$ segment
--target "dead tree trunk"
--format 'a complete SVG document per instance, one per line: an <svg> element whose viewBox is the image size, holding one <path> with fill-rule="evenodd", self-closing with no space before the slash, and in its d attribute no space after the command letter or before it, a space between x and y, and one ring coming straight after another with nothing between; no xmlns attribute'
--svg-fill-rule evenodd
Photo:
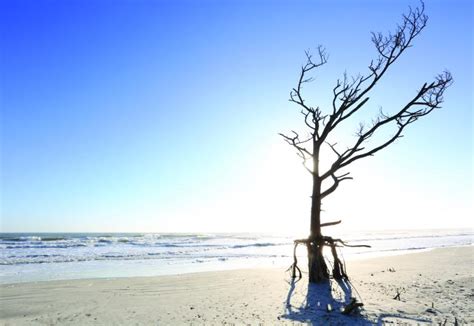
<svg viewBox="0 0 474 326"><path fill-rule="evenodd" d="M329 275L327 266L323 254L324 242L322 237L321 228L321 180L319 176L319 146L317 142L313 142L313 186L311 200L311 204L310 235L306 244L308 253L308 264L309 278L310 282L320 282L321 280L328 279Z"/></svg>

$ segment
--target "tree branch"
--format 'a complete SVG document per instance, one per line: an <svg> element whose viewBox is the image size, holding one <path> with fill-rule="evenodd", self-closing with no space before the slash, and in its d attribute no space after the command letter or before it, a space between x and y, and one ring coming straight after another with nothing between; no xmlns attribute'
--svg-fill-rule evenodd
<svg viewBox="0 0 474 326"><path fill-rule="evenodd" d="M388 69L406 49L410 47L414 38L425 28L428 18L424 13L424 3L421 1L421 7L414 10L410 9L408 14L402 16L403 20L402 24L398 26L394 34L391 33L384 37L381 33L372 33L372 41L378 53L378 57L374 60L372 60L368 68L370 72L367 76L358 76L349 81L345 74L342 84L338 79L336 86L333 90L333 112L329 117L329 121L325 126L320 138L323 142L327 136L336 126L361 109L362 107L370 98L365 96L377 83L381 79ZM337 101L342 102L337 107Z"/></svg>
<svg viewBox="0 0 474 326"><path fill-rule="evenodd" d="M339 185L340 182L344 180L349 180L353 179L352 177L348 177L348 176L350 173L348 172L340 176L335 176L335 174L331 174L331 176L333 180L334 183L326 190L321 193L321 199L325 198L328 195L335 191Z"/></svg>
<svg viewBox="0 0 474 326"><path fill-rule="evenodd" d="M310 136L302 141L297 133L293 131L293 136L281 135L287 143L294 147L301 158L306 169L321 182L331 177L333 182L331 186L320 194L321 199L335 191L342 180L351 179L345 174L336 177L337 172L357 160L371 156L390 145L402 136L406 127L436 109L441 107L445 90L452 84L452 75L447 71L436 76L433 82L424 84L407 104L391 114L385 113L381 110L368 127L361 123L356 133L356 139L352 146L343 151L336 150L336 143L332 144L326 141L327 137L337 126L357 113L367 104L370 98L369 94L388 70L408 48L412 46L413 41L426 26L428 18L424 12L424 2L421 6L414 9L410 8L408 13L402 16L402 23L398 25L394 32L387 35L379 33L372 33L372 41L376 50L376 58L370 61L367 74L349 77L344 73L343 78L338 80L332 91L332 109L330 115L324 115L319 107L313 107L307 104L303 98L302 91L304 84L312 81L308 74L313 70L327 62L327 56L325 51L322 47L318 47L319 62L314 62L311 54L306 52L306 63L302 66L297 85L290 93L290 101L296 103L300 108L306 125L310 131ZM321 147L323 143L327 144L336 157L328 170L320 175L319 168L319 156ZM370 147L369 142L384 129L392 126L396 129L390 137ZM306 162L313 158L314 168L310 169L306 166ZM312 152L303 146L308 142L312 144Z"/></svg>
<svg viewBox="0 0 474 326"><path fill-rule="evenodd" d="M430 84L425 83L413 98L403 107L396 113L392 115L387 115L381 111L378 118L374 121L372 127L365 131L363 125L359 128L357 141L352 147L342 154L339 154L337 159L328 171L320 177L324 179L332 175L338 170L346 166L359 159L370 156L386 147L402 136L402 132L408 125L429 114L443 102L443 96L444 92L452 83L452 77L449 72L445 72L436 77L434 82ZM365 152L359 153L365 149L361 145L366 142L381 128L393 122L398 128L394 135L381 144ZM329 146L334 150L334 145Z"/></svg>
<svg viewBox="0 0 474 326"><path fill-rule="evenodd" d="M307 75L310 71L321 66L327 62L327 55L323 47L319 46L318 48L319 62L315 63L313 60L312 55L307 51L305 52L307 61L301 68L300 76L296 88L293 88L290 94L290 101L298 105L303 108L301 112L305 117L305 122L308 127L312 130L311 134L313 139L319 138L319 132L320 122L325 120L326 116L321 114L322 112L319 107L314 108L306 104L303 98L302 93L302 89L304 84L312 81L313 80L310 76L308 79ZM312 121L308 121L308 117L310 117Z"/></svg>
<svg viewBox="0 0 474 326"><path fill-rule="evenodd" d="M303 161L302 163L306 170L312 174L313 174L313 171L309 169L306 165L306 162L313 157L313 153L301 145L311 140L313 138L309 138L305 140L300 140L299 137L298 133L294 131L291 132L295 135L292 137L288 136L281 133L279 133L280 137L281 135L287 143L292 146L297 150L297 154Z"/></svg>

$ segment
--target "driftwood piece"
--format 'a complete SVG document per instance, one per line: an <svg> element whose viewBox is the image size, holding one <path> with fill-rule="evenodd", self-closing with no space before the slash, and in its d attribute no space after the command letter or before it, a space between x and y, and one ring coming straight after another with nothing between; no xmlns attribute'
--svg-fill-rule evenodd
<svg viewBox="0 0 474 326"><path fill-rule="evenodd" d="M400 301L401 299L401 293L404 292L405 292L405 288L397 288L395 297L392 299ZM433 303L432 304L433 306Z"/></svg>
<svg viewBox="0 0 474 326"><path fill-rule="evenodd" d="M347 315L351 314L353 312L358 308L362 307L363 305L363 303L359 302L358 303L356 298L351 298L351 300L349 304L345 306L342 312L342 314Z"/></svg>

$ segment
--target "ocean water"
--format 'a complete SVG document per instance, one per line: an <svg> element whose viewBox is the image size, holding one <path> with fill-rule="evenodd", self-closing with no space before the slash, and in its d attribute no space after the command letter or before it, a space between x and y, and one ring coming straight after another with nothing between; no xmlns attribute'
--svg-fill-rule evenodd
<svg viewBox="0 0 474 326"><path fill-rule="evenodd" d="M168 275L194 272L259 267L278 267L289 266L292 261L294 236L272 234L174 234L143 233L0 233L0 284L23 282L85 278ZM340 248L340 254L347 260L359 259L374 256L392 255L413 251L444 247L473 245L474 230L464 229L439 230L362 231L338 234L338 236L353 245L366 244L372 248ZM298 253L304 265L305 249L301 247Z"/></svg>

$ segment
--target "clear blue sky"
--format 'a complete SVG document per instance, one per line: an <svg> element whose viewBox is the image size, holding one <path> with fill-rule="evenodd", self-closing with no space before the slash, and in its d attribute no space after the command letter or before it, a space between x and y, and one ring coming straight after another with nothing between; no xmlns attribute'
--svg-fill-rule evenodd
<svg viewBox="0 0 474 326"><path fill-rule="evenodd" d="M329 53L329 63L316 73L316 81L306 89L308 97L325 109L331 99L331 89L346 70L350 74L364 73L375 52L370 40L370 31L392 31L409 5L416 6L417 1L163 1L3 0L0 5L1 141L1 231L293 231L305 234L309 229L310 179L295 155L276 133L301 127L299 111L287 101L289 90L295 85L305 50L323 44ZM366 112L357 118L369 122L373 108L396 109L426 81L448 68L456 81L447 92L444 108L417 122L397 144L349 169L356 180L343 184L325 203L323 220L342 218L346 227L391 228L470 226L473 215L473 113L473 6L471 1L426 1L429 25L376 89ZM351 137L357 125L345 125L335 139Z"/></svg>

